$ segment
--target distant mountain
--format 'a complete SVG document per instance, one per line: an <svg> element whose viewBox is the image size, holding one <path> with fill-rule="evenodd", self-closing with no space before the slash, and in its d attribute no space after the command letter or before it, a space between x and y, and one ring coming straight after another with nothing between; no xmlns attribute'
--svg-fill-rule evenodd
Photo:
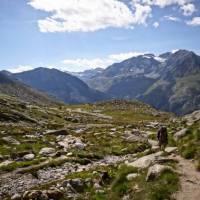
<svg viewBox="0 0 200 200"><path fill-rule="evenodd" d="M23 101L29 102L32 103L47 105L58 103L55 99L48 96L18 81L10 75L12 74L6 71L2 71L1 73L0 71L0 94L5 94L7 95L16 97Z"/></svg>
<svg viewBox="0 0 200 200"><path fill-rule="evenodd" d="M150 78L154 80L158 76L157 72L161 66L161 64L166 59L159 57L155 56L152 54L146 54L128 59L120 63L116 63L110 66L103 71L101 73L86 81L89 85L90 86L102 91L106 92L112 90L115 84L120 84L121 86L123 81L127 82L126 77L127 79L128 76L129 82L131 78L143 77L143 79L147 78L149 81L149 77Z"/></svg>
<svg viewBox="0 0 200 200"><path fill-rule="evenodd" d="M86 70L82 72L69 72L70 74L75 76L84 81L86 81L96 76L101 74L103 71L103 69L101 68L96 68L94 69Z"/></svg>
<svg viewBox="0 0 200 200"><path fill-rule="evenodd" d="M200 57L193 52L185 50L180 50L174 53L167 52L158 56L151 54L146 54L128 59L120 63L116 63L110 66L99 74L86 81L89 85L89 86L104 92L108 93L116 98L131 99L136 98L152 105L156 108L174 112L178 114L183 114L188 113L200 108Z"/></svg>
<svg viewBox="0 0 200 200"><path fill-rule="evenodd" d="M14 74L14 77L26 84L41 91L45 92L67 103L79 103L94 102L102 100L107 99L107 95L103 93L93 89L89 88L88 85L81 80L76 77L64 72L62 72L56 69L38 68L33 70L20 73Z"/></svg>
<svg viewBox="0 0 200 200"><path fill-rule="evenodd" d="M200 57L192 52L184 50L180 50L175 53L170 55L164 64L163 68L160 72L160 76L158 80L148 88L148 90L142 95L140 99L158 108L166 110L175 112L179 114L185 114L193 111L200 108Z"/></svg>

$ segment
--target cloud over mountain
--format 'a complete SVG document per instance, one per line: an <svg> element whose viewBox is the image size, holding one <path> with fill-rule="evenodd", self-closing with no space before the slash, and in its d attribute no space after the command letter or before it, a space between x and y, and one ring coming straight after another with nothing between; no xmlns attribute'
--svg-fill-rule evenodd
<svg viewBox="0 0 200 200"><path fill-rule="evenodd" d="M91 32L111 27L114 28L132 28L138 25L147 25L149 20L153 15L154 8L163 9L168 6L177 6L180 11L185 16L191 16L197 10L192 0L129 0L128 4L123 1L117 0L66 0L29 0L28 4L35 9L40 10L46 12L49 16L43 19L38 19L38 25L41 32Z"/></svg>

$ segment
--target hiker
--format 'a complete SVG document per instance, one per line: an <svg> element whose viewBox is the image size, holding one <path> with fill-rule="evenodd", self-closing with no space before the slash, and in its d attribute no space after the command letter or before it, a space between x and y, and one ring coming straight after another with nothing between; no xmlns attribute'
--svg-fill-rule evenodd
<svg viewBox="0 0 200 200"><path fill-rule="evenodd" d="M168 137L167 128L163 126L158 130L157 137L159 144L160 150L164 150L165 152L165 148L168 143Z"/></svg>

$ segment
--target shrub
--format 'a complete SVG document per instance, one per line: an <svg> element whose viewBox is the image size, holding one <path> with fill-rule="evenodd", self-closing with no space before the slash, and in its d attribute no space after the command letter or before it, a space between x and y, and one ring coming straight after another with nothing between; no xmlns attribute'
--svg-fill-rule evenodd
<svg viewBox="0 0 200 200"><path fill-rule="evenodd" d="M195 157L196 149L195 145L187 145L189 146L185 147L182 153L182 156L186 159L191 159Z"/></svg>
<svg viewBox="0 0 200 200"><path fill-rule="evenodd" d="M157 183L158 184L153 184L151 188L149 193L149 197L148 199L153 200L157 200L172 199L170 198L173 193L178 190L179 184L178 186L179 180L179 178L177 174L169 170L165 170L161 175Z"/></svg>

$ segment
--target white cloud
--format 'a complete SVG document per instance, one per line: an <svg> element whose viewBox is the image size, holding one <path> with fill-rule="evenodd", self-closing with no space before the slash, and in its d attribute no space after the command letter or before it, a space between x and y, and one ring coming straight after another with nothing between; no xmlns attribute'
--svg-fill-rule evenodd
<svg viewBox="0 0 200 200"><path fill-rule="evenodd" d="M61 62L65 65L62 68L62 70L71 71L75 71L73 72L79 71L83 71L89 69L98 68L96 67L105 68L107 64L108 65L109 65L109 61L106 59L97 58L91 59L81 58L77 58L79 59L66 59Z"/></svg>
<svg viewBox="0 0 200 200"><path fill-rule="evenodd" d="M165 19L169 21L175 21L176 22L181 21L181 19L174 16L169 16L171 15L167 16L164 16L164 20Z"/></svg>
<svg viewBox="0 0 200 200"><path fill-rule="evenodd" d="M93 69L98 67L105 68L114 63L120 62L129 58L145 54L142 52L129 52L127 53L113 54L106 56L108 57L103 58L85 59L87 58L71 59L66 59L61 62L63 64L64 64L61 68L61 70L66 71L71 71L76 72L83 71L89 69Z"/></svg>
<svg viewBox="0 0 200 200"><path fill-rule="evenodd" d="M145 4L149 5L160 6L158 7L163 8L167 6L176 5L185 5L185 4L190 2L193 0L137 0L135 1L139 1ZM134 1L136 0L132 0Z"/></svg>
<svg viewBox="0 0 200 200"><path fill-rule="evenodd" d="M155 28L158 28L160 24L158 23L160 22L154 22L153 25Z"/></svg>
<svg viewBox="0 0 200 200"><path fill-rule="evenodd" d="M148 5L143 5L136 3L137 4L133 4L133 7L135 10L133 22L135 24L145 24L146 26L146 22L149 17L151 17L151 14L152 10L150 6Z"/></svg>
<svg viewBox="0 0 200 200"><path fill-rule="evenodd" d="M184 4L186 5L181 6L181 10L183 11L183 15L187 16L191 16L196 10L196 8L194 4L190 3L188 4Z"/></svg>
<svg viewBox="0 0 200 200"><path fill-rule="evenodd" d="M19 73L24 71L28 71L34 69L34 67L33 66L25 65L18 65L20 66L12 67L8 69L7 70L13 73Z"/></svg>
<svg viewBox="0 0 200 200"><path fill-rule="evenodd" d="M186 25L195 26L200 26L200 17L195 17L190 21L185 22L188 24Z"/></svg>
<svg viewBox="0 0 200 200"><path fill-rule="evenodd" d="M145 53L149 53L147 52L129 52L127 53L113 54L112 54L107 57L113 61L111 62L119 62L127 59L132 57L136 57L140 55L144 55Z"/></svg>
<svg viewBox="0 0 200 200"><path fill-rule="evenodd" d="M40 31L45 32L65 32L84 31L82 32L95 31L100 29L104 29L108 27L128 27L132 25L135 21L133 14L129 8L123 3L117 0L56 0L30 0L29 3L33 8L41 10L47 12L51 15L45 19L43 19L38 21Z"/></svg>
<svg viewBox="0 0 200 200"><path fill-rule="evenodd" d="M151 15L151 7L148 5L134 4L132 11L125 3L118 0L55 0L29 0L29 5L36 9L49 13L49 16L44 19L38 20L39 28L41 32L72 32L79 31L84 32L95 31L106 28L110 27L123 28L133 28L134 25L143 24L145 25L147 20Z"/></svg>

